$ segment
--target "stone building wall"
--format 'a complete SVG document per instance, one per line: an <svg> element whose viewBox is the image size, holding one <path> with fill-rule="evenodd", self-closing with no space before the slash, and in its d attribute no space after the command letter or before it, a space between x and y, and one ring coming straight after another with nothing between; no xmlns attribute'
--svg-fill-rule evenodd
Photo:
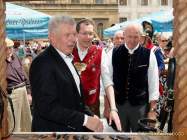
<svg viewBox="0 0 187 140"><path fill-rule="evenodd" d="M113 24L115 24L119 22L118 13L118 7L117 0L103 0L103 4L97 4L96 5L95 0L80 0L80 3L78 4L71 4L71 0L54 0L52 1L42 0L40 1L33 1L29 2L29 1L23 3L19 2L16 2L17 4L29 7L36 10L43 12L50 15L57 15L61 14L70 16L76 19L77 20L79 20L83 18L89 18L94 20L96 24L96 31L101 39L103 38L103 34L100 33L103 32L104 29L109 27Z"/></svg>

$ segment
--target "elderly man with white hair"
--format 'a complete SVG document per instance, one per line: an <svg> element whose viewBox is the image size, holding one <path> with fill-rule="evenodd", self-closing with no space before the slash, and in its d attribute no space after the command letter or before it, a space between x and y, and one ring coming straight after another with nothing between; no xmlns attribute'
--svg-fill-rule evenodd
<svg viewBox="0 0 187 140"><path fill-rule="evenodd" d="M122 44L124 43L124 38L123 31L121 30L117 31L116 31L114 35L113 40L114 47L118 47Z"/></svg>
<svg viewBox="0 0 187 140"><path fill-rule="evenodd" d="M161 37L158 39L158 44L161 49L161 50L163 54L164 55L165 55L164 51L164 50L166 47L169 41L169 35L167 33L163 33L159 36ZM165 56L165 57L166 57L167 56Z"/></svg>
<svg viewBox="0 0 187 140"><path fill-rule="evenodd" d="M108 69L112 68L112 70L109 70L109 74L104 76L108 76L113 84L115 95L116 104L117 106L120 119L122 126L122 130L126 132L136 132L140 129L138 124L138 120L142 118L156 119L156 103L158 99L159 95L159 79L157 62L154 53L150 50L141 46L140 43L140 38L143 31L142 26L138 24L131 24L124 28L124 39L125 43L118 47L113 49L113 51L110 56L111 58L108 64Z"/></svg>

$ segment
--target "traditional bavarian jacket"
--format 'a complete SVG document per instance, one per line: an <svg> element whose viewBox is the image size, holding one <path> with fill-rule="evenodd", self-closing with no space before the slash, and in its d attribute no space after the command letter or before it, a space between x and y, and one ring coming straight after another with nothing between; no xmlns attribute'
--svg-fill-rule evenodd
<svg viewBox="0 0 187 140"><path fill-rule="evenodd" d="M74 64L79 63L81 67L81 63L82 64L87 67L80 73L81 82L83 86L83 92L85 100L84 100L86 105L88 105L88 106L96 103L99 101L100 89L100 84L101 66L101 62L102 48L98 47L97 47L94 45L89 48L87 53L83 60L81 62L81 60L78 53L78 49L76 48L75 47L73 51L74 59Z"/></svg>
<svg viewBox="0 0 187 140"><path fill-rule="evenodd" d="M148 70L149 64L150 50L143 47L139 46L137 50L135 50L133 54L129 54L128 51L124 45L117 48L116 47L113 51L112 61L113 67L113 79L115 92L115 96L117 104L124 104L127 100L129 101L131 105L138 105L148 103L149 96L148 93Z"/></svg>

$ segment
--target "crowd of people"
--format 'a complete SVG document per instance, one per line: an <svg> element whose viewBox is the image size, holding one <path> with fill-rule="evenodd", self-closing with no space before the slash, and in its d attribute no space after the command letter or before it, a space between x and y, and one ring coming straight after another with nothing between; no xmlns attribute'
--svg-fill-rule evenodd
<svg viewBox="0 0 187 140"><path fill-rule="evenodd" d="M172 40L163 33L158 35L153 42L153 29L147 28L140 24L132 24L128 25L122 30L116 32L113 37L104 42L95 37L95 25L93 21L89 19L82 19L76 23L73 18L66 16L53 16L49 23L49 30L48 38L50 40L43 45L36 43L25 43L25 44L14 42L8 38L6 39L7 53L6 64L7 62L7 92L12 98L15 116L15 132L27 132L31 131L36 132L102 132L104 128L101 116L103 116L108 120L108 124L113 126L114 131L125 132L137 132L141 130L138 122L141 118L148 118L153 120L157 120L157 106L159 99L163 92L161 77L166 73L168 58L173 56ZM104 113L100 109L100 104L101 88L104 92ZM11 130L13 122L10 104L8 107L9 113L8 118Z"/></svg>

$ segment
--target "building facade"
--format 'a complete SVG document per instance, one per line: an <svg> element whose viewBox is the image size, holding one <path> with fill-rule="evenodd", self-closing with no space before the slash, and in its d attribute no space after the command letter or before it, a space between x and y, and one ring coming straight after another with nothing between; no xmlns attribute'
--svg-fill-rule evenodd
<svg viewBox="0 0 187 140"><path fill-rule="evenodd" d="M103 31L104 29L109 27L114 24L128 20L131 20L136 19L151 13L154 12L162 10L167 10L172 8L173 0L40 0L36 1L27 1L23 2L17 1L19 2L13 2L21 5L26 6L39 11L46 13L50 15L57 15L62 14L72 16L77 21L83 18L89 18L94 20L96 25L96 31L98 35L102 40L103 38Z"/></svg>
<svg viewBox="0 0 187 140"><path fill-rule="evenodd" d="M113 24L117 23L118 21L118 1L116 0L39 0L41 1L37 1L17 2L13 2L20 5L24 5L33 9L46 13L50 15L57 15L62 14L72 16L77 21L83 18L89 18L95 21L96 27L96 31L98 35L102 40L103 36L103 30L108 27L109 27Z"/></svg>
<svg viewBox="0 0 187 140"><path fill-rule="evenodd" d="M167 10L172 8L173 4L173 0L118 0L118 8L119 18L119 22L122 22L128 20L133 20L144 16L153 12L154 12L162 10Z"/></svg>

